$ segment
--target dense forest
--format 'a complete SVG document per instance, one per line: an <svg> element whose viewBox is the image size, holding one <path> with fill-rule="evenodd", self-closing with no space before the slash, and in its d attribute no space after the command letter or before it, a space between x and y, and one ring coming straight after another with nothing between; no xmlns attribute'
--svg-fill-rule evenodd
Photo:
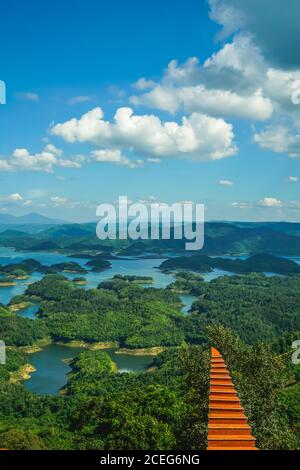
<svg viewBox="0 0 300 470"><path fill-rule="evenodd" d="M40 281L28 286L26 293L13 299L11 304L30 301L40 302L40 309L37 320L25 319L3 305L0 309L0 336L8 345L7 366L1 366L0 379L0 441L2 446L17 449L205 449L207 441L207 417L209 374L209 345L214 345L221 350L229 367L260 449L283 449L300 448L299 428L300 424L299 400L300 369L291 365L291 344L300 334L300 275L268 277L262 274L226 276L206 284L198 273L178 272L167 289L143 288L151 279L137 276L117 276L100 284L98 289L81 289L62 275L49 273ZM163 346L165 351L154 358L148 372L120 374L110 356L104 351L86 349L72 360L67 383L59 396L41 396L28 392L23 386L12 379L17 371L31 360L23 346L32 346L47 338L57 341L81 340L89 343L113 341L124 347L133 349ZM181 314L179 293L191 293L197 297L188 316Z"/></svg>
<svg viewBox="0 0 300 470"><path fill-rule="evenodd" d="M119 374L115 372L109 356L103 351L86 351L77 356L71 364L72 370L62 396L43 397L27 392L22 385L11 384L6 377L0 377L0 443L11 449L81 449L168 450L185 449L198 450L205 449L207 444L207 418L209 375L209 359L208 348L184 345L178 348L170 348L155 359L150 372L130 374ZM265 345L246 346L230 330L218 327L210 327L207 333L211 343L223 351L241 398L260 449L297 449L300 444L296 431L299 414L291 404L297 399L297 394L290 394L290 382L296 379L290 368ZM12 369L22 363L22 358L11 356L6 367Z"/></svg>

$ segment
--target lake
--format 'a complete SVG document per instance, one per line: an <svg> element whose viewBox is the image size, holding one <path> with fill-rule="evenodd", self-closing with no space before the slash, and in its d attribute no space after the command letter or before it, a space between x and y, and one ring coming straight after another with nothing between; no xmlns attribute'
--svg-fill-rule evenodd
<svg viewBox="0 0 300 470"><path fill-rule="evenodd" d="M67 378L67 374L71 372L71 368L64 360L71 359L84 350L81 348L72 348L61 345L52 344L46 347L41 351L30 356L30 362L37 370L33 372L30 379L24 383L25 387L32 392L35 392L41 395L56 395L62 387L66 384ZM145 371L153 361L153 356L138 356L120 355L116 354L114 349L104 351L110 355L112 359L117 365L119 373L132 372L138 372Z"/></svg>

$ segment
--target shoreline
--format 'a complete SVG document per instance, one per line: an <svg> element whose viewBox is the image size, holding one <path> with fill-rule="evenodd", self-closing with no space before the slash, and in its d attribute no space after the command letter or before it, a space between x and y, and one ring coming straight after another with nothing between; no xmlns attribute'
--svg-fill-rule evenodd
<svg viewBox="0 0 300 470"><path fill-rule="evenodd" d="M103 342L89 343L79 340L74 340L69 342L57 341L52 343L54 344L71 348L81 348L85 349L94 350L117 349L119 348L119 343L117 342Z"/></svg>
<svg viewBox="0 0 300 470"><path fill-rule="evenodd" d="M10 383L16 384L20 382L26 381L30 379L32 373L36 372L37 369L32 365L28 363L22 366L16 371L10 373Z"/></svg>
<svg viewBox="0 0 300 470"><path fill-rule="evenodd" d="M9 306L9 308L12 313L16 313L20 311L24 310L29 307L35 304L32 303L30 302L22 302L18 304L13 304Z"/></svg>
<svg viewBox="0 0 300 470"><path fill-rule="evenodd" d="M32 354L36 354L34 353L40 352L47 346L51 345L53 342L51 338L49 337L47 337L43 339L38 341L32 345L30 346L22 346L18 348L16 349L18 349L25 354L31 355Z"/></svg>
<svg viewBox="0 0 300 470"><path fill-rule="evenodd" d="M158 347L144 348L131 349L125 348L121 348L116 351L115 350L115 354L120 355L142 356L156 356L160 354L166 350L166 348L161 346L156 346Z"/></svg>

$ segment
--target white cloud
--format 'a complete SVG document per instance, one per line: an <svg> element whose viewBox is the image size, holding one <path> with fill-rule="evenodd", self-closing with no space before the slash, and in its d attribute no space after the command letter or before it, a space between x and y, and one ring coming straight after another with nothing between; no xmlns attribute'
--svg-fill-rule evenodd
<svg viewBox="0 0 300 470"><path fill-rule="evenodd" d="M268 126L265 130L259 133L254 133L254 140L258 145L264 149L271 150L277 153L286 153L292 158L300 157L300 134L291 134L289 128L282 126Z"/></svg>
<svg viewBox="0 0 300 470"><path fill-rule="evenodd" d="M271 100L264 95L263 86L265 82L267 69L259 50L254 46L248 38L238 36L233 43L226 45L201 65L198 59L194 57L187 60L184 64L180 65L174 60L170 62L160 83L156 84L151 91L130 98L133 105L144 105L174 113L182 107L187 112L201 112L218 117L226 116L257 120L265 120L271 118L273 107Z"/></svg>
<svg viewBox="0 0 300 470"><path fill-rule="evenodd" d="M265 198L260 201L259 201L258 205L262 207L273 208L280 208L282 205L282 201L276 198L272 197L265 197Z"/></svg>
<svg viewBox="0 0 300 470"><path fill-rule="evenodd" d="M9 159L5 159L0 160L0 171L33 171L52 172L55 166L70 168L81 168L81 162L75 159L73 160L61 158L63 152L55 147L55 146L48 143L41 153L31 154L27 149L23 148L15 149L12 155Z"/></svg>
<svg viewBox="0 0 300 470"><path fill-rule="evenodd" d="M290 176L289 179L290 182L297 183L299 181L299 177L295 176Z"/></svg>
<svg viewBox="0 0 300 470"><path fill-rule="evenodd" d="M17 96L20 99L27 101L35 101L35 102L39 100L39 95L35 93L29 92L21 92L23 93L18 93Z"/></svg>
<svg viewBox="0 0 300 470"><path fill-rule="evenodd" d="M233 208L235 208L245 210L251 208L251 204L248 202L234 202L231 204Z"/></svg>
<svg viewBox="0 0 300 470"><path fill-rule="evenodd" d="M155 82L151 80L147 80L147 79L143 77L138 80L133 84L133 88L134 88L140 91L146 90L154 87L155 83Z"/></svg>
<svg viewBox="0 0 300 470"><path fill-rule="evenodd" d="M191 112L195 111L207 113L214 116L228 116L236 118L241 118L257 120L265 120L270 118L273 111L273 107L271 101L262 96L262 90L257 90L252 96L244 96L225 90L207 90L203 85L191 88L183 88L181 91L182 102L186 111Z"/></svg>
<svg viewBox="0 0 300 470"><path fill-rule="evenodd" d="M59 160L58 165L63 168L78 169L80 169L82 166L80 162L74 160L62 159L63 160Z"/></svg>
<svg viewBox="0 0 300 470"><path fill-rule="evenodd" d="M219 183L220 185L225 186L233 186L234 184L234 182L230 180L220 180Z"/></svg>
<svg viewBox="0 0 300 470"><path fill-rule="evenodd" d="M188 117L183 117L181 125L174 121L168 122L163 122L155 115L134 115L132 108L119 108L115 115L113 123L104 120L104 115L102 109L98 107L85 114L79 119L74 118L61 124L53 125L50 130L51 135L58 136L71 143L78 142L91 142L104 149L108 148L127 149L151 158L173 157L182 158L189 158L197 161L221 159L235 154L237 149L234 143L233 127L222 119L217 119L198 113L194 113Z"/></svg>
<svg viewBox="0 0 300 470"><path fill-rule="evenodd" d="M5 160L0 160L0 171L4 171L7 172L12 170L12 168L10 164Z"/></svg>
<svg viewBox="0 0 300 470"><path fill-rule="evenodd" d="M55 146L51 144L47 144L44 151L49 152L57 156L62 156L63 152L62 150L55 147Z"/></svg>
<svg viewBox="0 0 300 470"><path fill-rule="evenodd" d="M9 201L18 202L23 201L23 197L18 193L14 193L9 196L8 195L8 199Z"/></svg>
<svg viewBox="0 0 300 470"><path fill-rule="evenodd" d="M153 108L162 110L167 111L173 114L178 110L181 104L181 101L177 91L175 88L160 86L162 85L157 85L153 90L143 95L139 96L132 96L130 99L131 104L138 106L139 105L144 105Z"/></svg>
<svg viewBox="0 0 300 470"><path fill-rule="evenodd" d="M298 51L294 44L299 44L300 40L299 20L300 12L300 7L299 0L289 0L283 12L283 0L209 0L209 4L211 8L210 17L224 27L219 36L221 40L239 31L254 38L256 43L264 53L270 62L283 69L294 69L300 66L300 61Z"/></svg>
<svg viewBox="0 0 300 470"><path fill-rule="evenodd" d="M60 206L65 205L68 201L68 199L64 197L56 196L50 198L51 202L53 202L56 206Z"/></svg>
<svg viewBox="0 0 300 470"><path fill-rule="evenodd" d="M33 205L33 201L31 200L26 200L25 202L24 200L23 206L28 207L32 206Z"/></svg>
<svg viewBox="0 0 300 470"><path fill-rule="evenodd" d="M105 163L112 163L124 166L131 168L135 168L139 167L143 165L143 160L131 160L124 156L119 149L107 149L103 150L95 150L91 152L92 157L96 162Z"/></svg>
<svg viewBox="0 0 300 470"><path fill-rule="evenodd" d="M242 26L240 13L254 14L250 6L250 0L245 0L246 9L240 8L238 0L211 0L214 20L219 21L225 25L226 31L236 31L234 25L238 22L242 29L226 44L201 64L195 56L180 64L175 60L170 62L160 81L154 84L150 91L141 89L140 93L130 98L131 103L165 111L174 114L183 110L186 114L195 112L216 117L246 119L253 121L270 121L265 130L255 134L254 141L263 148L279 153L286 153L291 157L296 157L300 155L299 130L300 124L299 107L292 103L292 98L296 84L300 79L300 61L298 67L288 70L269 61L269 57L264 56L264 50L259 47L255 41L255 36L249 34ZM280 26L286 21L280 17ZM289 55L290 51L285 49L285 55ZM272 12L278 10L272 5ZM261 0L265 3L269 0Z"/></svg>

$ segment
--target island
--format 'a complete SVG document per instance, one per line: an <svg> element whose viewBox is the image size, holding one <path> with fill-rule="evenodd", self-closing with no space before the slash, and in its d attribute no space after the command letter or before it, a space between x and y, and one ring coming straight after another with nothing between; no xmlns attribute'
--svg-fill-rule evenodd
<svg viewBox="0 0 300 470"><path fill-rule="evenodd" d="M201 273L207 273L213 271L213 269L219 269L230 272L237 273L267 272L279 274L296 274L300 273L300 265L295 262L295 261L267 254L257 254L244 259L214 258L203 255L196 255L181 257L177 257L166 260L160 265L160 269L164 272L169 272L177 270L189 270Z"/></svg>
<svg viewBox="0 0 300 470"><path fill-rule="evenodd" d="M92 258L92 259L86 263L86 266L90 267L93 272L101 272L107 270L111 268L111 263L101 255L97 255L93 257Z"/></svg>

